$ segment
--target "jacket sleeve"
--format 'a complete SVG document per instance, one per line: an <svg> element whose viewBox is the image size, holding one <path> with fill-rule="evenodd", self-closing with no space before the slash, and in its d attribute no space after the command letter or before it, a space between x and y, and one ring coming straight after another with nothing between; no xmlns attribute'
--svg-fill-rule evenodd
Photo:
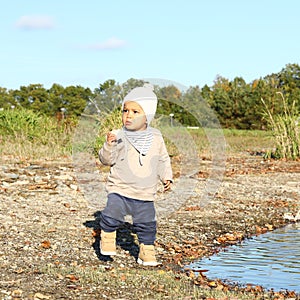
<svg viewBox="0 0 300 300"><path fill-rule="evenodd" d="M115 164L116 163L117 153L117 143L110 145L106 142L105 142L103 146L99 151L99 159L102 164L111 166Z"/></svg>
<svg viewBox="0 0 300 300"><path fill-rule="evenodd" d="M170 180L171 182L173 181L173 177L171 165L171 161L164 142L163 138L161 136L161 141L160 154L158 170L158 175L161 181Z"/></svg>

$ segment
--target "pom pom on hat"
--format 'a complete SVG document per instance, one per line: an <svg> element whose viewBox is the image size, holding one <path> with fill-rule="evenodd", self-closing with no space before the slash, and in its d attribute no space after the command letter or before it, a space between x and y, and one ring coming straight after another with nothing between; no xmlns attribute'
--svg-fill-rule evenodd
<svg viewBox="0 0 300 300"><path fill-rule="evenodd" d="M139 87L135 88L128 93L125 97L122 104L122 108L124 107L124 103L130 101L132 101L138 103L142 108L143 109L147 119L148 125L149 125L155 115L157 107L157 101L158 103L157 97L153 91L153 85L149 84L150 83L146 83L142 86L144 87Z"/></svg>

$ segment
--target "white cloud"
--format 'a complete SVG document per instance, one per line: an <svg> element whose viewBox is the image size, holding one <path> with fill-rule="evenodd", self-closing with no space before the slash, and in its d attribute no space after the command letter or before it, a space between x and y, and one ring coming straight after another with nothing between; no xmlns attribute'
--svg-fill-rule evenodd
<svg viewBox="0 0 300 300"><path fill-rule="evenodd" d="M50 29L54 28L54 21L50 16L42 15L34 15L30 16L26 15L28 16L22 16L15 24L16 27L18 28L30 30L41 29Z"/></svg>
<svg viewBox="0 0 300 300"><path fill-rule="evenodd" d="M101 43L99 43L88 46L89 49L96 50L107 50L123 48L125 45L126 47L126 43L124 40L118 39L114 37L112 37L108 39Z"/></svg>

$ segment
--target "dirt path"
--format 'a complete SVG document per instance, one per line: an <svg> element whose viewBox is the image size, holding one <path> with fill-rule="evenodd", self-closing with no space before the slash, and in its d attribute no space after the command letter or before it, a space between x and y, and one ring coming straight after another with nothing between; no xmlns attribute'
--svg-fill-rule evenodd
<svg viewBox="0 0 300 300"><path fill-rule="evenodd" d="M72 162L66 159L58 161L44 161L31 163L4 161L0 170L0 241L0 299L102 299L107 291L107 287L88 285L83 288L71 275L50 273L57 266L68 268L81 268L136 267L135 259L139 249L134 242L135 237L130 231L130 225L126 224L118 233L119 253L113 261L108 261L99 254L98 220L99 214L95 208L90 207L78 185ZM254 234L268 231L285 224L284 213L289 212L295 214L300 207L300 173L299 162L265 161L260 157L246 153L238 158L229 158L226 165L226 172L218 191L208 205L201 208L198 195L191 195L183 208L170 216L159 220L157 243L158 256L162 263L162 269L179 270L190 261L218 251L219 247L236 243ZM209 163L202 165L198 174L194 175L199 193L205 188L209 174Z"/></svg>

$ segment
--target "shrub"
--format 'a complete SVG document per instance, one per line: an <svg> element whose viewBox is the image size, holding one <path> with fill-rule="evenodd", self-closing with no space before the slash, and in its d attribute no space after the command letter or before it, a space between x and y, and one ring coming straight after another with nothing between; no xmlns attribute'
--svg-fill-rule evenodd
<svg viewBox="0 0 300 300"><path fill-rule="evenodd" d="M278 93L281 97L283 108L282 113L273 115L263 99L261 99L265 107L265 117L272 131L275 141L276 149L267 153L267 157L279 158L292 159L294 160L300 157L300 121L299 112L296 107L294 100L289 108L288 102L285 98L282 93Z"/></svg>
<svg viewBox="0 0 300 300"><path fill-rule="evenodd" d="M67 131L64 123L58 123L56 119L43 114L34 112L26 109L20 108L21 109L5 110L0 111L0 134L2 142L0 149L2 155L11 155L19 157L34 158L49 156L60 156L70 152L70 138L71 134L68 127Z"/></svg>

